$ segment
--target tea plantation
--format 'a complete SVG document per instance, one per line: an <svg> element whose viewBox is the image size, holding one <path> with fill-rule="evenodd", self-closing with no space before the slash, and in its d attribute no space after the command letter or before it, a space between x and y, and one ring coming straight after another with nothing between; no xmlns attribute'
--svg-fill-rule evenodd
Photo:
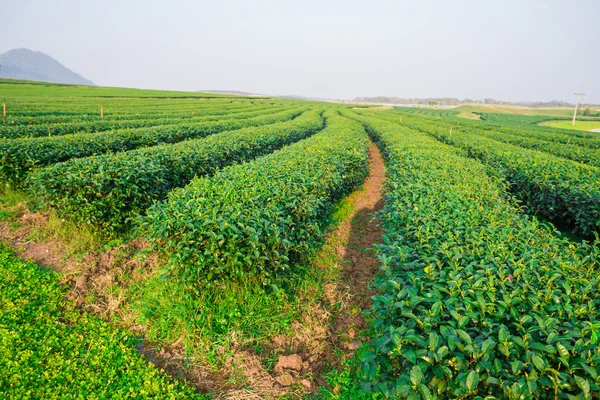
<svg viewBox="0 0 600 400"><path fill-rule="evenodd" d="M331 352L328 379L318 379L305 372L309 366L292 367L296 385L281 391L281 398L433 398L590 399L600 396L600 134L537 125L556 116L529 116L484 112L479 120L461 119L458 110L410 109L372 109L364 106L259 97L42 84L0 80L0 97L8 98L8 120L0 125L0 232L0 398L202 398L247 390L255 377L243 372L220 376L236 357L255 354L270 385L276 385L270 374L282 367L268 355L271 345L313 306L295 303L311 278L320 289L335 280L332 276L311 274L331 230L347 196L358 191L369 173L372 142L381 150L386 165L382 209L375 214L384 236L371 246L379 266L375 279L358 291L372 301L358 330L367 339L350 351ZM184 371L203 371L197 382L167 374L137 351L135 332L164 350L175 343L183 350L179 366ZM74 271L54 266L85 262L88 257L107 258L122 258L87 272L87 290L76 304L71 298L83 285L68 279ZM64 259L41 266L18 256L39 242L54 243ZM75 247L83 241L94 244L78 254ZM126 248L143 248L134 257ZM289 354L306 350L290 345Z"/></svg>

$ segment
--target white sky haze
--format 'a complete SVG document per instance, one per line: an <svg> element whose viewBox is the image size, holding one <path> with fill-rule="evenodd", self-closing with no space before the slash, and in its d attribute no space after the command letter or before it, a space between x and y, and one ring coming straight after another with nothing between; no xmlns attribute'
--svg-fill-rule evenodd
<svg viewBox="0 0 600 400"><path fill-rule="evenodd" d="M277 95L297 95L328 98L349 99L360 96L491 98L508 101L548 101L554 99L574 102L573 93L581 88L586 94L583 102L600 103L600 0L398 1L384 0L360 1L314 0L292 1L273 0L175 1L150 0L138 1L24 0L14 1L0 0L0 52L21 47L42 51L98 85L182 90L225 89Z"/></svg>

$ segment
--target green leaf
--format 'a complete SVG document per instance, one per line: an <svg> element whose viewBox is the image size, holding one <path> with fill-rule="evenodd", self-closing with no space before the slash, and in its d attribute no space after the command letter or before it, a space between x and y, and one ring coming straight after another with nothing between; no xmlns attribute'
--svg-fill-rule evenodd
<svg viewBox="0 0 600 400"><path fill-rule="evenodd" d="M413 386L417 386L421 381L423 377L423 373L421 369L418 365L414 365L411 370L410 375L410 379Z"/></svg>
<svg viewBox="0 0 600 400"><path fill-rule="evenodd" d="M430 332L429 337L429 346L434 352L436 348L437 349L439 343L439 339L438 335L434 332Z"/></svg>
<svg viewBox="0 0 600 400"><path fill-rule="evenodd" d="M422 395L425 400L432 400L433 398L433 397L430 391L425 384L420 384L419 387L420 391Z"/></svg>
<svg viewBox="0 0 600 400"><path fill-rule="evenodd" d="M446 355L447 355L449 350L447 346L442 346L437 350L437 354L442 358Z"/></svg>
<svg viewBox="0 0 600 400"><path fill-rule="evenodd" d="M489 350L493 349L496 344L496 343L493 339L489 338L485 340L482 345L482 352L485 353Z"/></svg>
<svg viewBox="0 0 600 400"><path fill-rule="evenodd" d="M566 347L560 343L557 343L556 346L557 349L562 358L566 359L568 362L570 359L570 354Z"/></svg>
<svg viewBox="0 0 600 400"><path fill-rule="evenodd" d="M411 350L407 350L409 351L402 352L402 355L409 361L413 364L416 364L417 357L415 352Z"/></svg>
<svg viewBox="0 0 600 400"><path fill-rule="evenodd" d="M459 329L455 330L462 340L469 344L473 343L472 342L472 340L470 336L466 331Z"/></svg>
<svg viewBox="0 0 600 400"><path fill-rule="evenodd" d="M498 333L498 338L500 342L506 342L508 339L509 335L506 326L505 327L503 324Z"/></svg>
<svg viewBox="0 0 600 400"><path fill-rule="evenodd" d="M545 368L545 364L542 358L537 355L533 355L532 358L533 363L538 370L543 371Z"/></svg>
<svg viewBox="0 0 600 400"><path fill-rule="evenodd" d="M574 377L577 384L587 397L588 396L590 395L590 387L589 382L585 379L581 377L577 376Z"/></svg>
<svg viewBox="0 0 600 400"><path fill-rule="evenodd" d="M479 376L477 372L473 370L467 375L466 381L466 385L467 389L469 392L473 392L476 388L479 382Z"/></svg>

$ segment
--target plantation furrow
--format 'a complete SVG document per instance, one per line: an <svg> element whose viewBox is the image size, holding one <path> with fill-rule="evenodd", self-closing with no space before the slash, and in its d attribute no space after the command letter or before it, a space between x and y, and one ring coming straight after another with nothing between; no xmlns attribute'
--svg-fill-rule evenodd
<svg viewBox="0 0 600 400"><path fill-rule="evenodd" d="M495 178L481 162L462 155L460 150L440 142L426 134L394 123L361 116L371 135L380 145L387 163L386 199L381 218L385 233L384 242L377 247L382 272L376 283L379 292L372 308L375 336L372 341L372 350L363 357L364 388L394 398L403 396L442 397L550 398L556 394L587 397L600 390L600 354L598 350L600 318L599 246L572 243L556 237L550 228L520 213L518 204L506 196L504 181Z"/></svg>
<svg viewBox="0 0 600 400"><path fill-rule="evenodd" d="M117 132L71 135L47 138L15 139L8 141L0 142L0 176L7 185L14 187L22 187L26 185L25 181L30 171L37 168L71 159L112 152L124 151L161 144L174 143L189 139L203 137L223 131L240 129L245 127L258 126L292 119L302 113L307 108L300 108L296 107L270 114L260 111L256 117L236 118L198 123L187 123L136 129Z"/></svg>
<svg viewBox="0 0 600 400"><path fill-rule="evenodd" d="M301 260L313 253L322 236L321 231L335 202L363 181L367 173L368 141L362 125L338 115L333 111L326 111L327 128L314 136L269 155L245 164L226 168L211 177L194 179L187 187L170 192L167 200L150 208L142 226L149 236L171 260L169 275L188 293L197 293L203 285L212 285L223 280L240 280L249 275L265 283L278 282Z"/></svg>
<svg viewBox="0 0 600 400"><path fill-rule="evenodd" d="M594 232L600 232L600 174L600 169L541 152L523 148L484 137L462 132L449 137L446 133L429 132L443 142L459 147L467 152L471 156L479 159L492 168L511 184L510 190L532 214L539 215L571 230L574 234L593 239Z"/></svg>
<svg viewBox="0 0 600 400"><path fill-rule="evenodd" d="M115 154L76 159L44 168L31 176L31 191L44 200L47 205L56 209L61 217L92 225L107 231L126 229L135 215L142 213L154 202L163 199L171 189L184 186L195 177L209 175L228 165L241 163L272 152L282 147L310 136L323 128L322 110L312 110L290 121L218 133L205 138L190 140L174 144L157 146Z"/></svg>
<svg viewBox="0 0 600 400"><path fill-rule="evenodd" d="M194 116L188 115L183 120L178 116L165 116L161 118L150 118L112 121L108 119L104 120L86 121L77 121L55 124L47 124L12 126L10 125L0 126L0 139L6 139L60 136L73 134L92 133L96 133L111 130L131 129L186 122L200 122L204 120L209 121L221 119L230 115L242 115L243 113L264 112L273 107L266 106L260 107L246 107L204 109L196 110Z"/></svg>
<svg viewBox="0 0 600 400"><path fill-rule="evenodd" d="M182 123L181 118L168 116L161 118L151 118L113 121L109 120L79 121L55 124L23 125L19 126L5 125L0 127L0 139L5 139L59 136L73 134L96 133L111 130L133 129L160 125ZM202 109L195 112L195 117L183 118L191 122L205 120L215 120L220 119L230 114L265 111L270 107L239 107L228 109L219 108L211 109Z"/></svg>
<svg viewBox="0 0 600 400"><path fill-rule="evenodd" d="M590 239L594 238L594 232L600 232L600 169L551 154L521 147L495 140L470 125L454 127L451 135L447 124L425 119L418 120L405 118L399 123L433 136L443 142L460 148L469 156L477 158L489 166L491 173L500 176L510 183L510 192L519 199L531 214L540 216L577 235Z"/></svg>
<svg viewBox="0 0 600 400"><path fill-rule="evenodd" d="M529 149L540 151L570 160L579 162L600 168L600 149L588 148L575 145L569 145L558 142L547 141L528 137L493 131L484 131L481 135L506 143Z"/></svg>
<svg viewBox="0 0 600 400"><path fill-rule="evenodd" d="M476 134L481 135L506 143L529 149L536 150L593 166L600 167L600 149L587 147L583 144L571 143L569 137L565 142L548 140L548 137L532 134L531 132L523 131L519 134L505 127L495 127L476 125L469 125L458 123L452 121L426 120L422 121L436 126L436 129L449 132L449 127L452 125L456 132L464 131L466 125L470 131ZM390 121L399 122L399 117L384 116L383 119ZM405 125L411 125L410 121L405 121Z"/></svg>
<svg viewBox="0 0 600 400"><path fill-rule="evenodd" d="M596 135L584 133L580 135L578 131L571 131L577 134L560 132L559 130L549 130L534 126L525 129L518 127L512 127L500 126L495 124L483 127L483 129L497 132L498 134L503 133L520 136L532 139L537 139L546 142L558 143L571 146L576 146L582 148L582 150L587 149L597 150L600 149L600 138Z"/></svg>

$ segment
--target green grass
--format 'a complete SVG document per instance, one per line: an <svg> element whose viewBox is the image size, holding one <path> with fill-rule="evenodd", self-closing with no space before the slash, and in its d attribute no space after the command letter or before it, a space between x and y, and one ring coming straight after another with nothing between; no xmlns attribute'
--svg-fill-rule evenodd
<svg viewBox="0 0 600 400"><path fill-rule="evenodd" d="M589 131L595 129L600 129L600 121L576 121L574 126L572 125L572 121L564 120L560 121L549 121L543 122L539 125L557 128L575 130L585 131Z"/></svg>
<svg viewBox="0 0 600 400"><path fill-rule="evenodd" d="M65 300L66 290L59 284L59 276L54 272L20 260L7 247L1 246L0 251L0 398L22 399L29 398L115 398L152 397L169 399L184 398L204 398L195 393L194 389L165 375L140 355L135 348L137 340L131 335L98 318L78 310L72 302Z"/></svg>
<svg viewBox="0 0 600 400"><path fill-rule="evenodd" d="M104 97L109 98L113 97L124 98L132 97L143 98L227 98L243 98L249 96L243 96L215 93L191 92L160 90L125 88L92 86L61 84L35 81L25 81L10 79L0 79L0 98L6 98L9 102L15 99L22 100L28 98L38 100L42 90L49 98L73 98L77 102L82 100L81 97ZM261 98L252 96L252 99Z"/></svg>
<svg viewBox="0 0 600 400"><path fill-rule="evenodd" d="M563 117L573 116L573 109L565 108L544 108L522 107L513 106L493 105L463 105L454 109L460 112L471 113L500 113L507 114L530 115L554 116Z"/></svg>

